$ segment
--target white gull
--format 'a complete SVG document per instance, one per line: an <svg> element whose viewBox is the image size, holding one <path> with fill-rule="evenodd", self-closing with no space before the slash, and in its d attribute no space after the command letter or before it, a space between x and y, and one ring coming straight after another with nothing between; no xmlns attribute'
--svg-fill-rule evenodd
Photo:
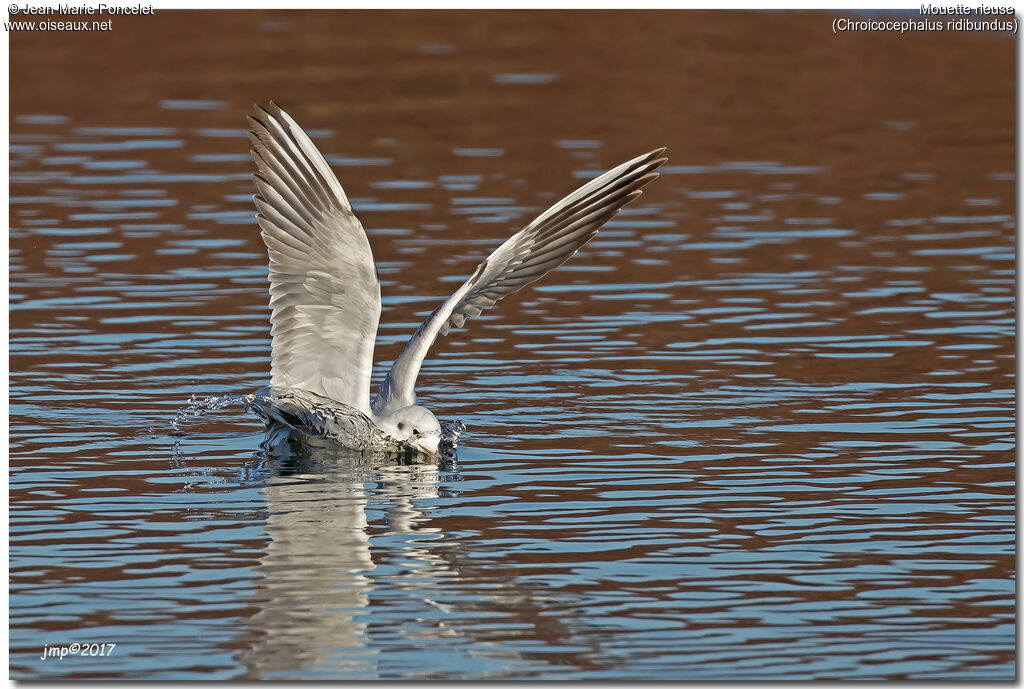
<svg viewBox="0 0 1024 689"><path fill-rule="evenodd" d="M422 363L435 339L564 263L595 235L601 226L641 194L641 188L659 175L655 170L665 162L662 148L634 158L593 179L552 206L490 254L460 288L425 319L394 363L371 402L370 384L376 333L381 309L380 282L368 239L341 185L321 153L296 122L273 102L249 116L252 155L259 171L255 174L257 221L268 251L272 334L271 386L254 406L265 421L282 423L315 436L338 439L350 445L369 446L359 438L370 436L434 456L438 454L442 427L432 411L418 405L414 387Z"/></svg>

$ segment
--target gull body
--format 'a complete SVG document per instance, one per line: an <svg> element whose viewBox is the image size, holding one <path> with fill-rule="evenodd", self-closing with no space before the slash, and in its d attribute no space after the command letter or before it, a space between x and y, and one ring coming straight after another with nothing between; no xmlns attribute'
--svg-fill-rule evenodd
<svg viewBox="0 0 1024 689"><path fill-rule="evenodd" d="M433 413L416 402L415 383L422 363L435 339L562 264L598 233L600 227L641 193L641 188L659 175L654 171L665 162L661 148L623 163L572 192L503 243L483 261L465 283L425 319L391 367L372 401L370 395L373 350L381 308L380 281L367 237L329 163L297 123L272 102L249 117L252 154L258 170L255 175L257 220L268 251L272 342L271 388L297 391L286 404L272 403L266 417L321 435L332 435L309 399L321 399L355 410L387 438L429 455L438 455L442 427Z"/></svg>

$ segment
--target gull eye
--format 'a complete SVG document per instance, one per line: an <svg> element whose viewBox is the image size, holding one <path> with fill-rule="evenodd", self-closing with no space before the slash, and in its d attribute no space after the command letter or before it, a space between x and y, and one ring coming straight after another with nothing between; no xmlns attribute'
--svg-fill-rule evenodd
<svg viewBox="0 0 1024 689"><path fill-rule="evenodd" d="M415 435L419 435L419 433L418 429L414 428L413 430L413 434Z"/></svg>

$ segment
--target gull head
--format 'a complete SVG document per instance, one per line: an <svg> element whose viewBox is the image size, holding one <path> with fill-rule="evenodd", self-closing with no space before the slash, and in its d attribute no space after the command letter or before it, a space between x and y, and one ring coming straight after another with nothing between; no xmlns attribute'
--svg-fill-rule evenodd
<svg viewBox="0 0 1024 689"><path fill-rule="evenodd" d="M440 456L439 446L441 438L441 426L434 414L424 407L416 405L411 405L374 419L378 428L397 440L403 441L429 457L436 458Z"/></svg>

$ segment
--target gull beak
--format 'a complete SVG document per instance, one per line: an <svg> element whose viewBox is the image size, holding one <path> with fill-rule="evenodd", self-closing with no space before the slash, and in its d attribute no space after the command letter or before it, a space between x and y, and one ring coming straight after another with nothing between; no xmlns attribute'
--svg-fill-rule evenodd
<svg viewBox="0 0 1024 689"><path fill-rule="evenodd" d="M417 450L431 459L440 459L442 456L439 448L440 436L431 434L422 436L415 439L412 444Z"/></svg>

